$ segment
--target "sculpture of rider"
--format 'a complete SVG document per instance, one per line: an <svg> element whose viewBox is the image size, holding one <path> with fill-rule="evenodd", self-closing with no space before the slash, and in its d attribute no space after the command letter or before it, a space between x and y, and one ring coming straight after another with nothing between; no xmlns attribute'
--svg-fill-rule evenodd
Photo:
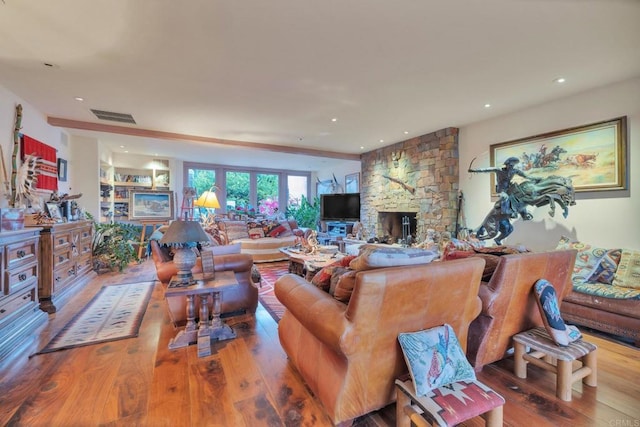
<svg viewBox="0 0 640 427"><path fill-rule="evenodd" d="M521 161L516 157L510 157L505 160L502 168L493 167L476 169L469 168L467 172L474 173L483 172L496 174L496 191L499 196L499 203L501 213L508 215L512 218L517 218L519 212L524 220L530 220L533 216L525 210L518 207L514 208L513 204L517 204L513 199L512 195L508 193L509 188L513 177L517 175L523 178L532 180L537 182L541 179L528 176L526 173L514 167Z"/></svg>

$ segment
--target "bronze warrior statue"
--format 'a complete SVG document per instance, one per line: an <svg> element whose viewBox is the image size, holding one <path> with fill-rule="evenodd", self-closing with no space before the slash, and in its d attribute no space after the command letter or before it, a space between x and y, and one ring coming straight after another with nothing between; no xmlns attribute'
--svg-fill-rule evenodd
<svg viewBox="0 0 640 427"><path fill-rule="evenodd" d="M499 199L475 233L480 240L485 240L493 238L497 245L502 244L502 240L512 233L513 227L510 220L520 217L524 220L529 220L533 218L526 206L538 206L550 205L549 215L553 217L555 213L555 202L562 207L564 217L568 217L568 205L575 205L575 195L571 179L553 175L543 178L531 177L514 166L519 163L519 159L515 157L509 157L502 168L490 167L491 168L472 169L473 159L467 172L473 173L484 172L496 174L496 189L499 195ZM521 182L514 182L513 178L517 175L525 179Z"/></svg>

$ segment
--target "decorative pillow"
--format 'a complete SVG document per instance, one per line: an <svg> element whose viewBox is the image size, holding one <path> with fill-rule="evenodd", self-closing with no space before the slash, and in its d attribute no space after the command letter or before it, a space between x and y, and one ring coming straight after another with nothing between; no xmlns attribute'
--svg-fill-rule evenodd
<svg viewBox="0 0 640 427"><path fill-rule="evenodd" d="M285 229L279 235L279 237L285 237L292 236L294 235L289 222L285 220L286 221L279 221L279 224Z"/></svg>
<svg viewBox="0 0 640 427"><path fill-rule="evenodd" d="M382 245L368 244L361 247L359 255L351 261L350 268L358 271L383 267L402 266L423 264L427 264L440 256L437 251L418 248L409 248L387 245Z"/></svg>
<svg viewBox="0 0 640 427"><path fill-rule="evenodd" d="M267 219L260 221L260 225L263 229L265 237L266 236L273 237L275 236L271 236L272 231L282 226L280 224L277 220L268 219Z"/></svg>
<svg viewBox="0 0 640 427"><path fill-rule="evenodd" d="M612 283L613 285L627 288L640 289L640 251L624 249L622 252L621 258Z"/></svg>
<svg viewBox="0 0 640 427"><path fill-rule="evenodd" d="M599 261L607 251L606 249L597 247L577 241L573 241L568 237L562 236L558 244L557 249L574 249L578 251L574 266L574 270L571 279L573 284L587 282L597 267Z"/></svg>
<svg viewBox="0 0 640 427"><path fill-rule="evenodd" d="M337 300L346 304L348 303L352 294L355 285L356 275L356 271L348 269L345 273L339 276L338 280L334 283L332 279L330 286L330 294Z"/></svg>
<svg viewBox="0 0 640 427"><path fill-rule="evenodd" d="M328 293L329 291L331 278L334 271L339 265L337 261L331 264L324 267L318 272L314 275L311 281L312 284Z"/></svg>
<svg viewBox="0 0 640 427"><path fill-rule="evenodd" d="M443 259L451 259L447 256L452 252L463 251L472 251L476 248L481 248L485 246L485 241L466 240L462 240L453 238L447 242L443 248Z"/></svg>
<svg viewBox="0 0 640 427"><path fill-rule="evenodd" d="M263 229L261 227L257 227L255 228L250 228L248 231L249 237L252 239L259 239L265 237Z"/></svg>
<svg viewBox="0 0 640 427"><path fill-rule="evenodd" d="M467 360L465 355L453 330L449 324L422 331L411 333L400 333L398 337L402 351L415 387L417 396L423 396L433 389L459 381L472 381L476 380L475 372Z"/></svg>
<svg viewBox="0 0 640 427"><path fill-rule="evenodd" d="M611 249L606 252L598 262L594 271L588 279L588 283L595 283L612 284L613 280L621 258L622 250L620 249Z"/></svg>
<svg viewBox="0 0 640 427"><path fill-rule="evenodd" d="M247 223L244 221L225 221L224 227L229 241L233 241L238 239L242 239L249 238Z"/></svg>
<svg viewBox="0 0 640 427"><path fill-rule="evenodd" d="M276 227L271 229L267 235L269 237L273 237L273 238L281 236L286 230L285 226L279 225Z"/></svg>
<svg viewBox="0 0 640 427"><path fill-rule="evenodd" d="M534 286L534 293L545 328L555 343L561 346L566 346L577 339L581 338L578 330L578 337L574 336L577 329L572 330L570 338L570 332L562 319L555 290L551 283L544 279L539 279Z"/></svg>

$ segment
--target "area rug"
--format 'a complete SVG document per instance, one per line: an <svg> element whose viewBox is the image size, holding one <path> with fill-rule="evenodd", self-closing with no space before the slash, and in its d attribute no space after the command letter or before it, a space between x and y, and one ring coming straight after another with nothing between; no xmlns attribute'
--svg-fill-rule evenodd
<svg viewBox="0 0 640 427"><path fill-rule="evenodd" d="M45 353L133 337L137 336L149 301L153 291L155 281L126 284L104 286L96 295L38 354Z"/></svg>
<svg viewBox="0 0 640 427"><path fill-rule="evenodd" d="M257 267L261 275L261 287L259 290L259 301L261 304L274 319L277 323L284 313L285 310L283 305L279 302L274 293L274 285L277 279L288 272L289 261L277 262L256 264Z"/></svg>

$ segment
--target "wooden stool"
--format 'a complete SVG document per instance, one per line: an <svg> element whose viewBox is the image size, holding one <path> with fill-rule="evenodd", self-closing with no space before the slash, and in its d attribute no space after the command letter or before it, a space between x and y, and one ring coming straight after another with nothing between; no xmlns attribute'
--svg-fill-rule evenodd
<svg viewBox="0 0 640 427"><path fill-rule="evenodd" d="M410 427L411 423L419 427L430 426L453 426L480 415L485 419L487 427L503 426L503 406L505 402L504 398L485 385L477 381L460 381L437 388L431 391L424 396L416 397L413 383L410 379L406 381L395 380L397 394L396 411L396 426L401 427Z"/></svg>
<svg viewBox="0 0 640 427"><path fill-rule="evenodd" d="M562 400L567 401L572 401L572 386L575 381L582 379L584 384L593 387L597 386L597 345L581 340L576 341L565 347L559 346L553 341L543 327L539 327L517 334L513 337L514 343L514 373L518 378L527 378L527 363L531 363L543 369L556 374L556 396ZM581 361L581 366L573 371L573 363L577 360ZM526 352L528 347L530 351Z"/></svg>

